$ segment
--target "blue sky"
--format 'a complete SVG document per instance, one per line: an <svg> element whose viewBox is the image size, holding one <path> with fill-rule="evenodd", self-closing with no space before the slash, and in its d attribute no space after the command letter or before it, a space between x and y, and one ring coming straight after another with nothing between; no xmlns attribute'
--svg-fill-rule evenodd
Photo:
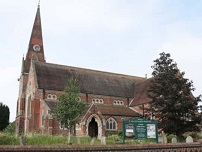
<svg viewBox="0 0 202 152"><path fill-rule="evenodd" d="M201 80L202 70L202 0L196 0L192 1L188 0L59 0L55 1L51 0L41 0L41 13L46 62L61 64L67 65L125 74L144 77L146 73L150 78L152 70L153 60L159 57L159 53L163 52L170 53L172 58L176 61L179 69L185 72L185 77L192 80L195 88L194 95L202 94L202 78ZM22 56L26 54L32 28L37 8L38 0L0 0L0 31L1 35L0 40L0 68L1 72L0 79L0 93L1 91L0 101L9 106L11 113L11 121L15 120L16 105L19 85L17 79L20 75Z"/></svg>

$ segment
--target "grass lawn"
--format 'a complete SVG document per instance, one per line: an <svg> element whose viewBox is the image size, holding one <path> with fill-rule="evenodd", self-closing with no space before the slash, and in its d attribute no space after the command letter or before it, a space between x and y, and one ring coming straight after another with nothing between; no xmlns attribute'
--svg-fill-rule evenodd
<svg viewBox="0 0 202 152"><path fill-rule="evenodd" d="M27 145L66 145L67 143L67 136L56 136L38 135L29 135L24 137L25 143ZM16 136L12 134L0 133L0 145L20 145L21 136ZM73 136L72 135L71 140L72 145L91 145L91 143L92 139L89 137L79 137L79 140L78 137ZM110 137L106 137L106 143L107 145L120 144L122 143L122 138L119 136L108 136ZM148 140L125 140L126 144L143 144L156 143L155 140L150 140L146 139ZM101 140L97 139L95 139L93 145L101 145ZM197 136L198 139L202 139L202 132L200 133L198 133ZM171 142L172 137L175 137L173 136L172 135L167 137L169 143L170 142Z"/></svg>

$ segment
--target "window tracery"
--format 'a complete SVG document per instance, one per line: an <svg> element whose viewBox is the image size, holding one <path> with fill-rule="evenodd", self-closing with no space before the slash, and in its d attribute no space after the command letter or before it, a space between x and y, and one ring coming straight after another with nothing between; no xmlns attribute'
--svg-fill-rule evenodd
<svg viewBox="0 0 202 152"><path fill-rule="evenodd" d="M106 120L106 130L117 130L117 122L114 120L116 119L110 118Z"/></svg>

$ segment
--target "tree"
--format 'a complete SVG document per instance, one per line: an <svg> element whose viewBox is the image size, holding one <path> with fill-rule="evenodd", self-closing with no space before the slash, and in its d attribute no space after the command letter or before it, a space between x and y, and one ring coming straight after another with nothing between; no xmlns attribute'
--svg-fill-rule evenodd
<svg viewBox="0 0 202 152"><path fill-rule="evenodd" d="M153 70L152 75L153 76L152 81L150 87L148 91L148 96L151 100L150 105L150 112L155 115L155 119L157 119L159 123L159 128L161 128L165 133L169 134L173 134L177 136L180 141L183 137L183 133L190 131L199 131L199 125L201 121L201 116L198 112L199 107L197 102L201 101L200 96L194 97L192 93L195 89L193 86L193 82L183 77L185 73L180 71L177 67L177 64L170 58L170 54L169 54L164 53L160 53L160 58L154 60L154 64L152 67Z"/></svg>
<svg viewBox="0 0 202 152"><path fill-rule="evenodd" d="M70 78L68 81L68 83L65 89L65 94L62 94L59 98L59 102L56 108L55 112L58 120L63 126L64 127L68 129L68 144L70 144L71 131L72 127L76 124L77 120L77 119L84 109L86 104L83 102L78 100L79 98L79 89L77 81L75 78Z"/></svg>
<svg viewBox="0 0 202 152"><path fill-rule="evenodd" d="M9 121L10 113L8 106L7 106L0 102L0 131L2 131L9 125Z"/></svg>

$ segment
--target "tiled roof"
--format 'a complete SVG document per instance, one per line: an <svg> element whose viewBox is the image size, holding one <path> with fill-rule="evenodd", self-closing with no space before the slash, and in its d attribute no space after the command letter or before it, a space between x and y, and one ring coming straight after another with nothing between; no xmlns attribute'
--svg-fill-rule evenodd
<svg viewBox="0 0 202 152"><path fill-rule="evenodd" d="M56 100L50 99L46 99L44 100L47 105L50 109L52 111L54 111L58 103L58 101Z"/></svg>
<svg viewBox="0 0 202 152"><path fill-rule="evenodd" d="M73 76L76 78L79 84L81 94L82 93L86 93L93 94L110 96L123 97L133 97L134 93L134 89L135 83L137 83L145 80L145 78L125 75L106 72L99 71L68 66L52 64L38 61L36 61L35 64L36 73L38 85L38 88L50 90L57 90L62 91L66 87L68 79Z"/></svg>
<svg viewBox="0 0 202 152"><path fill-rule="evenodd" d="M123 106L119 105L114 105L100 104L96 104L95 106L98 110L99 111L100 111L102 115L106 115L121 116L137 117L138 117L142 116L141 115L130 108L122 105Z"/></svg>
<svg viewBox="0 0 202 152"><path fill-rule="evenodd" d="M149 86L151 83L152 78L148 79L135 85L134 98L134 99L130 106L134 106L147 103L151 100L147 97L147 92L149 88Z"/></svg>
<svg viewBox="0 0 202 152"><path fill-rule="evenodd" d="M137 117L141 117L141 114L133 110L129 107L128 107L121 105L116 105L100 104L93 104L94 108L98 108L97 109L102 115L109 116L120 116ZM48 107L49 107L51 111L54 111L57 105L58 101L50 99L45 99L44 101ZM82 113L79 119L82 119L86 112L87 112L88 108L86 108ZM92 106L91 108L93 108Z"/></svg>

